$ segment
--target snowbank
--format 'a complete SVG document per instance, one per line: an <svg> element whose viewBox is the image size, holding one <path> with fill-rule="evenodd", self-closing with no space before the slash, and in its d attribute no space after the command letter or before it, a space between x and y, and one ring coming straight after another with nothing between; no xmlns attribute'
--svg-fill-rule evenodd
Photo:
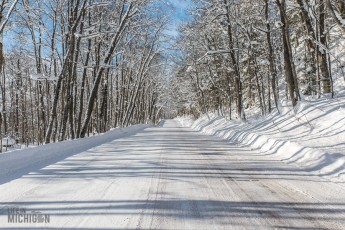
<svg viewBox="0 0 345 230"><path fill-rule="evenodd" d="M86 138L49 144L27 149L13 151L0 154L0 184L5 183L9 181L20 177L30 172L62 160L68 157L116 139L132 135L150 126L148 125L137 125L121 129L114 129L104 134Z"/></svg>
<svg viewBox="0 0 345 230"><path fill-rule="evenodd" d="M274 113L268 116L253 120L244 123L237 121L229 121L222 117L211 114L205 115L192 123L188 117L181 117L176 119L185 127L190 127L205 134L217 136L230 141L245 144L250 146L254 149L258 149L261 153L269 157L289 163L294 164L304 170L329 179L339 182L345 182L345 98L332 100L328 99L319 99L312 102L308 101L301 102L297 108L297 114L287 107L282 109L282 114Z"/></svg>

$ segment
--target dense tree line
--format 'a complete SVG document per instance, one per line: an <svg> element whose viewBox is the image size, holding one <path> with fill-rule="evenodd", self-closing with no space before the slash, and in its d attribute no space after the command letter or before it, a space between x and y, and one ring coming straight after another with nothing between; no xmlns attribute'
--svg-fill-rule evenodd
<svg viewBox="0 0 345 230"><path fill-rule="evenodd" d="M39 144L83 137L92 134L106 131L114 127L122 127L138 123L156 123L162 111L161 95L163 87L162 82L165 59L163 55L164 49L162 45L163 31L167 24L167 18L162 11L158 1L146 0L133 1L125 0L114 1L82 0L4 0L0 5L0 74L1 105L0 112L0 136L14 136L18 142L28 144ZM7 46L6 53L2 47Z"/></svg>
<svg viewBox="0 0 345 230"><path fill-rule="evenodd" d="M262 115L267 114L274 110L279 110L279 106L282 100L288 100L293 108L304 96L312 96L317 97L326 96L333 97L335 93L333 89L334 78L343 76L344 54L344 40L345 2L340 0L213 0L194 1L195 6L190 10L194 18L180 28L181 36L177 46L182 52L181 57L175 70L175 77L172 81L172 85L177 89L173 96L179 102L175 104L176 114L193 114L197 116L208 111L218 111L233 118L233 111L236 117L245 120L245 109L251 109L260 108ZM186 82L187 89L180 89L176 87L180 81ZM192 98L191 103L185 103L186 93Z"/></svg>
<svg viewBox="0 0 345 230"><path fill-rule="evenodd" d="M200 115L209 111L217 111L224 115L246 120L246 111L259 108L262 115L277 111L283 101L294 107L306 96L319 97L323 96L332 97L337 93L334 89L334 79L345 76L343 70L344 64L345 4L343 0L194 0L190 10L192 18L181 26L174 51L169 51L172 60L167 60L167 42L171 42L165 32L169 19L164 1L150 0L3 0L0 5L0 137L13 136L19 143L40 144L77 138L109 130L114 127L123 127L138 123L156 123L160 117L188 114ZM173 74L169 80L164 76Z"/></svg>

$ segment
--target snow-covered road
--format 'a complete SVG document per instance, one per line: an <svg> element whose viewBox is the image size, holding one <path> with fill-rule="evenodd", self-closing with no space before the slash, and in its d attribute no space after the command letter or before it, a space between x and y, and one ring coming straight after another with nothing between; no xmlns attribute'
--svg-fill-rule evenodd
<svg viewBox="0 0 345 230"><path fill-rule="evenodd" d="M181 128L176 121L167 120L161 127L148 128L134 135L114 140L92 148L8 182L0 185L0 229L34 229L38 228L51 229L266 229L345 229L345 188L343 184L337 184L316 176L312 176L307 172L260 154L258 150L239 144L232 144L216 138L199 134L187 128ZM36 211L49 216L49 223L8 223L8 208L16 207L29 213Z"/></svg>

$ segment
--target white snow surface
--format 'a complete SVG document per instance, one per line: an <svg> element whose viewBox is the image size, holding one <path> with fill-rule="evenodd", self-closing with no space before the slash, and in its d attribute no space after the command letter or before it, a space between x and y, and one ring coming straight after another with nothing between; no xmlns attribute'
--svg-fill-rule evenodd
<svg viewBox="0 0 345 230"><path fill-rule="evenodd" d="M287 105L281 106L281 114L276 113L263 117L250 118L247 122L242 122L235 120L228 120L221 116L214 114L210 114L204 115L195 121L189 117L181 117L177 119L182 125L209 135L214 135L230 141L245 144L250 146L254 149L259 149L262 155L270 156L272 158L293 164L307 172L320 176L326 177L331 180L337 182L345 182L345 98L343 94L334 99L323 98L319 99L306 99L298 104L294 111Z"/></svg>
<svg viewBox="0 0 345 230"><path fill-rule="evenodd" d="M25 149L6 152L0 155L0 183L2 183L18 178L27 173L62 160L66 158L100 145L115 139L131 135L145 128L149 127L149 125L137 125L126 128L120 129L113 129L106 133L99 135L86 138L49 144Z"/></svg>
<svg viewBox="0 0 345 230"><path fill-rule="evenodd" d="M9 178L9 169L14 166L14 173L22 172L18 178L0 182L0 229L80 229L84 230L137 229L196 229L200 230L219 229L345 229L345 187L309 173L296 167L263 155L257 150L244 144L225 141L219 138L201 134L189 128L182 128L176 120L162 121L158 127L150 127L142 126L112 131L106 134L90 138L60 143L9 153L0 159L1 165L1 178ZM26 209L27 213L38 212L45 215L50 215L50 223L8 223L8 208ZM44 159L44 154L55 156Z"/></svg>

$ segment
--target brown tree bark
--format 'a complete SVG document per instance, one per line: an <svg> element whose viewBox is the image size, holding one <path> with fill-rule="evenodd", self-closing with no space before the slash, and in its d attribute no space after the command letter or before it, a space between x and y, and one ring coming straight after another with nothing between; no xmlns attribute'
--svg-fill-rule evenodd
<svg viewBox="0 0 345 230"><path fill-rule="evenodd" d="M266 27L267 31L266 33L266 37L268 48L269 53L267 54L269 55L268 57L270 65L269 64L270 69L271 79L271 85L273 93L275 105L279 113L278 102L278 93L276 84L277 76L275 64L274 59L274 53L271 38L271 27L269 21L269 0L265 0L265 11Z"/></svg>
<svg viewBox="0 0 345 230"><path fill-rule="evenodd" d="M97 73L93 88L92 89L89 99L87 107L87 110L81 131L80 136L82 138L84 138L86 134L89 124L94 107L96 98L98 91L99 85L101 81L105 67L103 66L109 64L111 59L120 39L123 32L127 25L128 19L129 21L131 10L132 12L133 5L131 2L127 7L126 13L124 15L119 25L119 28L116 34L113 38L112 40L110 49L108 50L106 55ZM123 12L124 10L124 5L122 10Z"/></svg>
<svg viewBox="0 0 345 230"><path fill-rule="evenodd" d="M330 93L332 88L331 77L329 70L329 68L327 58L327 51L326 53L327 45L327 38L325 32L325 9L324 0L320 0L320 5L319 9L320 11L319 23L320 43L321 43L323 47L319 47L318 50L318 56L319 64L322 76L323 88L323 92L326 93Z"/></svg>
<svg viewBox="0 0 345 230"><path fill-rule="evenodd" d="M69 46L65 54L62 69L57 81L55 92L52 106L50 118L45 139L45 144L50 143L50 141L53 129L54 122L56 121L57 117L57 108L63 79L66 75L68 71L69 64L70 64L68 60L72 60L73 58L74 53L72 52L73 48L73 47ZM87 0L83 0L82 7L81 5L81 10L74 23L71 27L70 30L70 36L75 36L75 33L83 14L83 12L86 6ZM79 3L76 9L79 9Z"/></svg>
<svg viewBox="0 0 345 230"><path fill-rule="evenodd" d="M227 27L227 31L230 53L231 60L234 67L235 77L235 84L237 100L237 105L236 109L238 117L242 120L246 120L243 108L243 102L242 87L241 76L239 68L239 64L236 57L234 48L234 44L232 31L230 15L230 10L228 0L224 0L224 2L226 10L226 17L228 26Z"/></svg>
<svg viewBox="0 0 345 230"><path fill-rule="evenodd" d="M333 6L331 2L331 0L325 0L326 2L326 4L329 10L330 14L333 18L336 23L343 31L345 34L345 23L344 25L339 17L345 16L344 15L344 8L343 10L342 8L343 12L338 12ZM340 6L344 6L345 5L340 3Z"/></svg>
<svg viewBox="0 0 345 230"><path fill-rule="evenodd" d="M323 89L324 93L330 93L331 89L331 84L330 75L328 69L327 60L327 56L324 49L321 47L316 45L315 42L318 40L315 32L304 0L297 0L297 2L300 6L302 18L307 30L307 34L311 36L308 41L309 50L316 50L318 57L319 64L321 72L321 79L323 83ZM325 28L324 22L325 24L325 13L324 0L320 0L320 8L319 6L320 14L319 26L320 32L320 43L326 48L326 38L324 35ZM314 56L314 52L310 52L309 56L312 57L313 65L314 72L316 72L316 59Z"/></svg>
<svg viewBox="0 0 345 230"><path fill-rule="evenodd" d="M285 0L276 0L276 2L279 8L280 12L281 21L283 24L281 28L282 30L283 45L284 51L284 59L285 75L289 93L290 99L292 103L292 106L296 106L299 98L299 91L298 87L297 78L293 61L292 53L291 49L290 36L288 28L289 26L287 17L286 12L286 4Z"/></svg>

